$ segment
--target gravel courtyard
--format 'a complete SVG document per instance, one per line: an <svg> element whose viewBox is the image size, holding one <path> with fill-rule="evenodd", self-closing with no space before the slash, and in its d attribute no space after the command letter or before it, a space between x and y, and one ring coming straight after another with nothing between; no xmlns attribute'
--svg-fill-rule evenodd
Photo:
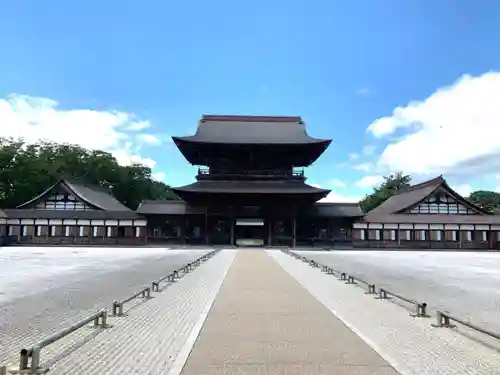
<svg viewBox="0 0 500 375"><path fill-rule="evenodd" d="M5 247L0 249L0 337L0 364L20 348L64 327L100 308L109 308L113 300L119 300L128 297L143 287L150 286L152 281L165 275L210 251L209 249L173 250L162 248L53 248Z"/></svg>
<svg viewBox="0 0 500 375"><path fill-rule="evenodd" d="M413 299L428 303L430 311L440 310L447 311L457 316L496 331L500 332L500 268L500 253L464 252L381 251L333 251L329 252L307 251L296 251L323 264L327 264L333 268L364 279L379 286Z"/></svg>

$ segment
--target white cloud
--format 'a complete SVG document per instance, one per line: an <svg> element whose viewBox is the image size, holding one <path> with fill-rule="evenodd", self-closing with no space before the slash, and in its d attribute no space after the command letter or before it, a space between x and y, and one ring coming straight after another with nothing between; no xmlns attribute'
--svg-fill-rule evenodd
<svg viewBox="0 0 500 375"><path fill-rule="evenodd" d="M359 89L357 90L359 91L357 91L359 95L366 96L370 94L372 90L368 87L364 87Z"/></svg>
<svg viewBox="0 0 500 375"><path fill-rule="evenodd" d="M150 122L137 120L132 114L114 111L100 111L88 109L62 109L57 101L45 98L32 97L25 95L11 95L6 98L0 100L0 137L22 138L28 143L35 143L42 140L64 143L76 144L88 149L108 151L114 155L120 164L125 165L136 163L141 163L151 167L155 167L156 161L139 155L137 141L129 132L145 129L151 126Z"/></svg>
<svg viewBox="0 0 500 375"><path fill-rule="evenodd" d="M363 197L355 196L351 196L337 193L332 191L328 194L329 195L318 202L344 203L358 203L362 198Z"/></svg>
<svg viewBox="0 0 500 375"><path fill-rule="evenodd" d="M348 156L349 160L357 160L359 157L360 156L356 153L349 153Z"/></svg>
<svg viewBox="0 0 500 375"><path fill-rule="evenodd" d="M369 156L373 155L374 152L376 147L375 146L367 145L368 146L364 146L362 150L362 154L366 156Z"/></svg>
<svg viewBox="0 0 500 375"><path fill-rule="evenodd" d="M165 172L154 172L156 173L152 173L152 178L157 181L164 182L165 182L166 174Z"/></svg>
<svg viewBox="0 0 500 375"><path fill-rule="evenodd" d="M356 186L362 188L367 188L378 187L384 180L383 176L378 175L374 175L372 176L366 176L362 178L355 183Z"/></svg>
<svg viewBox="0 0 500 375"><path fill-rule="evenodd" d="M371 165L368 163L364 163L356 165L353 168L357 170L364 171L364 172L368 172L370 169Z"/></svg>
<svg viewBox="0 0 500 375"><path fill-rule="evenodd" d="M342 203L355 203L359 202L362 198L363 197L346 195L338 193L331 191L327 196L319 201L320 202ZM318 188L322 188L320 185L316 184L312 184L310 185Z"/></svg>
<svg viewBox="0 0 500 375"><path fill-rule="evenodd" d="M463 76L451 86L441 88L424 100L411 102L407 106L395 108L391 116L378 119L371 124L367 130L379 138L394 134L398 130L404 130L405 134L389 144L381 154L378 165L381 170L400 171L411 174L441 174L484 175L496 173L500 165L500 72L489 72L477 77Z"/></svg>
<svg viewBox="0 0 500 375"><path fill-rule="evenodd" d="M346 186L346 184L342 181L335 179L331 180L330 180L328 184L330 186L340 188L345 188Z"/></svg>
<svg viewBox="0 0 500 375"><path fill-rule="evenodd" d="M126 128L127 130L134 131L138 131L146 129L151 127L151 126L150 122L146 121L139 121L129 124Z"/></svg>
<svg viewBox="0 0 500 375"><path fill-rule="evenodd" d="M453 189L461 195L465 197L467 197L475 190L468 184L459 184L461 185L453 186L452 187Z"/></svg>
<svg viewBox="0 0 500 375"><path fill-rule="evenodd" d="M150 145L156 145L154 146L161 144L161 140L157 137L155 135L143 133L137 135L137 139L141 142Z"/></svg>

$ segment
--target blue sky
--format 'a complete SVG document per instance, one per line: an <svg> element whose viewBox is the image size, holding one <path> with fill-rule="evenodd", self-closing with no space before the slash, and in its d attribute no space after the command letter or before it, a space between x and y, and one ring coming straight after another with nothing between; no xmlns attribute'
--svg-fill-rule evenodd
<svg viewBox="0 0 500 375"><path fill-rule="evenodd" d="M301 115L306 122L311 135L335 140L322 158L307 171L308 182L335 189L331 200L351 200L362 196L388 172L400 170L411 173L416 181L443 173L464 194L472 189L497 189L500 138L500 112L500 52L498 48L500 1L377 0L355 1L202 1L177 2L155 1L88 1L80 2L50 1L4 1L0 6L0 136L22 136L33 141L41 137L109 150L124 162L143 159L152 166L156 176L173 185L191 183L195 173L168 139L172 135L186 135L194 132L201 114ZM467 148L472 135L487 143Z"/></svg>

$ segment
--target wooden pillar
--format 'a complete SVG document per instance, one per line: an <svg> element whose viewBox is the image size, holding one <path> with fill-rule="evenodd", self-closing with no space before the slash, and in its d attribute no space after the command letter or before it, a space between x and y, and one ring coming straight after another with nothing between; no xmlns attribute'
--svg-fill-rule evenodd
<svg viewBox="0 0 500 375"><path fill-rule="evenodd" d="M234 229L235 224L234 219L234 212L232 207L230 207L230 215L229 219L230 229L230 245L233 246L234 246L234 239L235 232L234 234L235 227Z"/></svg>
<svg viewBox="0 0 500 375"><path fill-rule="evenodd" d="M188 238L189 234L188 229L189 231L189 218L186 214L184 217L183 233L184 241L185 244L189 243L188 242Z"/></svg>
<svg viewBox="0 0 500 375"><path fill-rule="evenodd" d="M205 207L205 232L205 244L208 245L209 243L208 223L208 209L209 208Z"/></svg>
<svg viewBox="0 0 500 375"><path fill-rule="evenodd" d="M234 229L235 225L234 218L231 217L230 220L230 245L233 246L234 246L235 242L235 231L234 233L235 227Z"/></svg>
<svg viewBox="0 0 500 375"><path fill-rule="evenodd" d="M462 249L463 247L463 234L464 232L460 229L459 228L458 233L459 239L458 237L459 243L459 249Z"/></svg>
<svg viewBox="0 0 500 375"><path fill-rule="evenodd" d="M491 249L495 249L496 245L496 241L497 232L492 230L491 229L488 233L488 248Z"/></svg>
<svg viewBox="0 0 500 375"><path fill-rule="evenodd" d="M272 222L271 218L269 218L267 219L268 227L268 237L267 246L271 246L272 242Z"/></svg>
<svg viewBox="0 0 500 375"><path fill-rule="evenodd" d="M401 245L400 239L401 235L400 237L400 230L399 223L396 230L395 229L396 235L397 245L399 249Z"/></svg>

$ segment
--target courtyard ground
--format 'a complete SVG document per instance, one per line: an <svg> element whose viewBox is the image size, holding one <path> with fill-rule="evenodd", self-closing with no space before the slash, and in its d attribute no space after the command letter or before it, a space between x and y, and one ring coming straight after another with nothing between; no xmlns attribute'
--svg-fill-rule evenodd
<svg viewBox="0 0 500 375"><path fill-rule="evenodd" d="M151 286L151 282L165 275L210 251L201 249L185 251L162 248L112 248L90 247L86 248L72 247L5 247L0 250L0 364L10 356L15 355L20 348L69 325L101 308L109 308L114 300L120 300L128 297L144 287Z"/></svg>
<svg viewBox="0 0 500 375"><path fill-rule="evenodd" d="M375 300L361 289L345 283L277 250L223 250L204 265L157 293L153 293L154 298L134 306L125 317L110 318L111 328L104 330L80 330L43 350L42 362L50 367L53 374L165 374L174 375L195 373L199 367L194 361L196 345L211 347L211 358L197 362L216 374L288 374L292 373L326 375L339 358L349 359L340 373L376 374L374 363L379 374L394 373L393 367L402 375L429 375L500 374L498 359L499 348L466 336L454 330L431 327L432 319L412 319L406 310L388 301ZM211 250L124 249L44 248L1 248L0 254L0 292L4 291L4 300L0 302L0 364L15 365L21 348L101 307L109 307L110 301L126 297L172 270ZM490 296L498 282L498 254L472 253L338 251L334 252L303 252L309 257L414 298L426 299L432 308L443 308L457 314L467 314L491 326L493 309L498 295ZM244 342L264 342L266 337L282 343L257 352L239 350L251 348ZM295 360L291 367L261 365L287 359ZM256 361L261 364L245 369L237 364ZM378 353L380 360L362 363L372 356L370 350ZM359 345L351 353L359 352L362 357L350 356L348 345ZM236 341L217 352L221 340ZM233 360L238 355L236 366L220 366ZM321 359L318 350L330 354ZM25 276L12 275L10 269Z"/></svg>
<svg viewBox="0 0 500 375"><path fill-rule="evenodd" d="M339 251L322 252L312 251L296 251L308 258L355 276L402 295L423 302L427 302L431 311L439 310L446 311L464 319L500 332L500 253L474 252L404 251Z"/></svg>

